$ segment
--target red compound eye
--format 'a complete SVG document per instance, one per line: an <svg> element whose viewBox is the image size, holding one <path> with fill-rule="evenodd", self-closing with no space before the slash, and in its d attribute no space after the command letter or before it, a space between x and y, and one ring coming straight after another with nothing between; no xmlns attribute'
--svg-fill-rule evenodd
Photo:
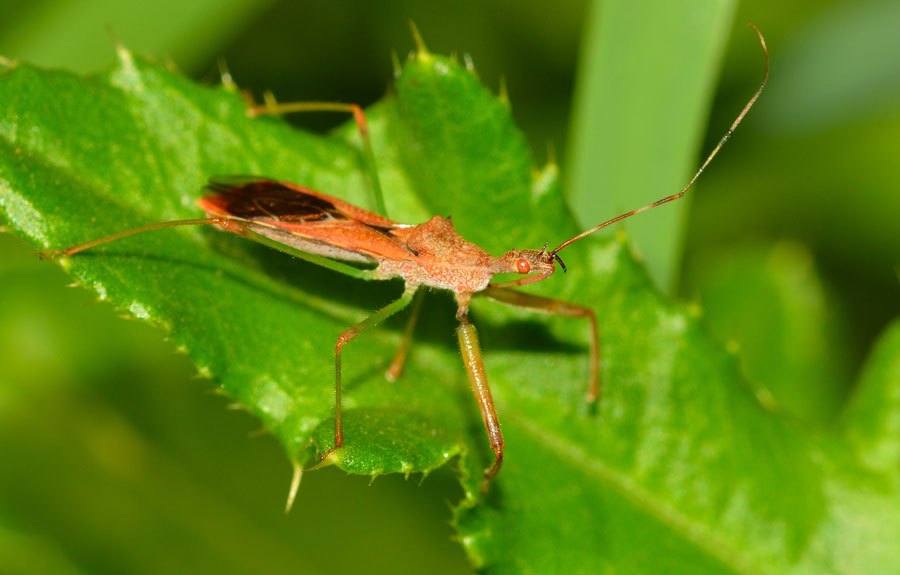
<svg viewBox="0 0 900 575"><path fill-rule="evenodd" d="M523 258L519 258L516 262L516 266L517 270L520 274L525 274L529 273L531 268L529 262Z"/></svg>

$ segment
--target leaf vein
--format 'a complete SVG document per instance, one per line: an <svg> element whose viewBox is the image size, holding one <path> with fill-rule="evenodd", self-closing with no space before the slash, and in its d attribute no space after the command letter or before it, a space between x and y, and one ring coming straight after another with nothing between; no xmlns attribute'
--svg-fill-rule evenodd
<svg viewBox="0 0 900 575"><path fill-rule="evenodd" d="M739 573L775 573L762 565L744 557L726 541L715 533L708 527L692 519L674 507L663 502L631 478L591 457L581 448L555 434L551 433L531 419L519 413L508 413L507 418L513 420L529 435L535 440L623 495L630 501L656 518L702 550Z"/></svg>

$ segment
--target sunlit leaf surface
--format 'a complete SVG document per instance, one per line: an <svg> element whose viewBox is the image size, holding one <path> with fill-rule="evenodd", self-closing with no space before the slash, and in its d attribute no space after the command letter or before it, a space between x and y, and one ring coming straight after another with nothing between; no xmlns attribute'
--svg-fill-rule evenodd
<svg viewBox="0 0 900 575"><path fill-rule="evenodd" d="M798 425L765 410L739 374L738 361L704 334L697 309L672 303L658 294L622 238L577 244L563 252L570 270L530 289L595 307L603 336L603 400L592 410L584 400L588 369L586 322L546 318L479 300L472 307L507 444L506 463L485 501L479 495L480 475L491 456L453 339L453 307L447 294L428 294L407 371L393 384L382 376L404 326L400 317L350 343L344 354L346 447L338 452L339 467L357 474L424 473L454 460L466 494L456 510L460 538L476 565L495 573L693 572L698 573L892 573L900 569L897 467L882 464L897 449L891 415L900 382L889 358L897 358L896 338L887 342L862 385L865 392L841 434L811 435ZM276 119L249 120L239 94L202 87L122 50L118 65L106 75L85 77L17 65L0 76L0 212L10 227L40 249L57 248L147 222L201 216L194 203L209 175L252 173L290 180L370 208L371 198L353 125L329 138L298 132ZM339 333L400 294L400 282L367 285L213 230L180 228L135 237L66 259L63 264L74 277L116 308L161 326L197 368L264 423L295 462L306 463L332 444L333 346ZM538 171L505 105L484 89L473 75L442 57L422 54L406 63L391 95L369 113L390 217L416 223L436 213L451 216L462 235L495 253L560 241L577 231L560 197L553 165Z"/></svg>

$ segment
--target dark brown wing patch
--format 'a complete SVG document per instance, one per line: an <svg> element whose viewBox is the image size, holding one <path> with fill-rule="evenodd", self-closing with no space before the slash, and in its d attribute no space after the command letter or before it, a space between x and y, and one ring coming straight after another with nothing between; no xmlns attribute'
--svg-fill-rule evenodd
<svg viewBox="0 0 900 575"><path fill-rule="evenodd" d="M289 186L278 181L249 177L238 176L234 177L211 179L206 189L214 195L204 199L229 215L246 220L267 219L288 222L344 221L350 218L328 200L310 193L304 193L302 188Z"/></svg>

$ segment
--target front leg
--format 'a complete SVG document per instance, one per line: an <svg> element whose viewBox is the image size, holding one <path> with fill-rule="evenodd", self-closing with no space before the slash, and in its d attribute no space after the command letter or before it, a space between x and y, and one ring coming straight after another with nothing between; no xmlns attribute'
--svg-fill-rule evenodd
<svg viewBox="0 0 900 575"><path fill-rule="evenodd" d="M489 439L491 447L495 454L495 460L484 472L484 479L482 494L486 494L491 479L496 476L502 466L504 443L499 422L484 369L480 347L475 327L468 319L468 308L471 297L470 293L457 294L458 309L457 318L460 323L457 330L461 353L473 391L481 412L482 417Z"/></svg>
<svg viewBox="0 0 900 575"><path fill-rule="evenodd" d="M344 442L342 420L342 371L341 364L343 347L357 336L362 331L377 324L406 307L412 300L417 290L417 285L408 285L400 298L377 311L372 315L358 324L344 331L337 339L335 347L335 406L334 410L335 416L334 445L323 454L320 459L320 465L333 453L342 446Z"/></svg>
<svg viewBox="0 0 900 575"><path fill-rule="evenodd" d="M564 301L535 295L500 287L486 289L478 294L505 304L527 309L540 313L588 319L591 327L590 366L589 384L586 399L592 403L596 402L600 395L599 372L600 350L600 339L595 314L592 309Z"/></svg>

